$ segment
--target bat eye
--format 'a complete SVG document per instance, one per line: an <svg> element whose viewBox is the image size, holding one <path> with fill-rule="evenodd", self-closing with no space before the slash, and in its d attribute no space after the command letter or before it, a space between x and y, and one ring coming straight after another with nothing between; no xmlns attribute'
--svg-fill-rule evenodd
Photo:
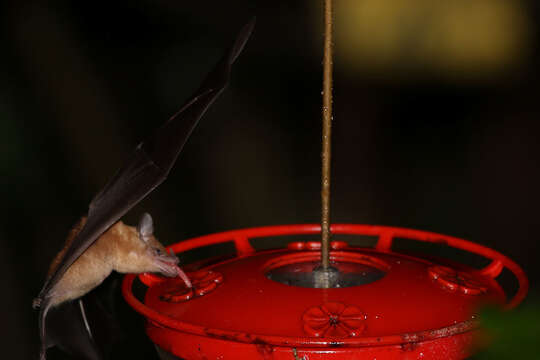
<svg viewBox="0 0 540 360"><path fill-rule="evenodd" d="M157 248L154 248L154 254L160 256L164 254L165 253L161 250Z"/></svg>

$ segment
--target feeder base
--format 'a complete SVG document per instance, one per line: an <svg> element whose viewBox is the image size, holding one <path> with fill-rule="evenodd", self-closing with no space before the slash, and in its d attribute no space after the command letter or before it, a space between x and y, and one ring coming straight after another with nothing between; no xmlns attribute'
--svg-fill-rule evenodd
<svg viewBox="0 0 540 360"><path fill-rule="evenodd" d="M441 339L396 345L360 348L296 348L298 359L313 360L363 360L367 359L388 360L438 359L453 360L461 360L472 356L473 340L480 334L477 330ZM265 344L254 344L236 343L234 347L223 344L224 340L193 336L186 334L182 342L184 346L175 348L168 351L163 348L167 344L155 345L161 360L219 359L224 360L252 360L256 359L267 360L295 360L293 348L272 346ZM165 333L162 329L149 325L147 331L152 340L163 339ZM172 355L173 350L178 356Z"/></svg>

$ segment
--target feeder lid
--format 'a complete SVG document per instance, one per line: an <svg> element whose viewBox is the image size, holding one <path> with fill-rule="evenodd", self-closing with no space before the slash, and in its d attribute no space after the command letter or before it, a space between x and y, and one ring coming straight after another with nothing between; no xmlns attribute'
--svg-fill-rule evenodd
<svg viewBox="0 0 540 360"><path fill-rule="evenodd" d="M260 252L215 264L189 274L194 287L189 290L181 279L161 279L150 276L145 279L150 285L145 297L145 305L160 316L149 318L153 323L172 328L179 331L243 342L263 341L268 344L294 346L302 345L322 346L329 343L348 345L371 345L415 341L410 337L421 336L424 340L471 330L476 308L487 303L505 304L505 294L493 278L460 264L442 264L407 255L370 249L349 247L345 242L332 243L331 261L344 280L336 288L313 288L306 277L319 261L318 242L293 242L285 249Z"/></svg>

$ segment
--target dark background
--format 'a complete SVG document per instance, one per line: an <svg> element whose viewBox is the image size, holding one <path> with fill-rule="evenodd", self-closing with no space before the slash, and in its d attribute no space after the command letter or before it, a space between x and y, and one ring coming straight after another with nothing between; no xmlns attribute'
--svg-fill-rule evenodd
<svg viewBox="0 0 540 360"><path fill-rule="evenodd" d="M31 300L39 292L51 259L61 248L67 231L86 210L91 198L102 187L142 138L172 115L199 84L246 21L256 13L257 28L234 69L230 87L210 109L185 148L168 180L124 218L132 225L144 210L154 215L157 235L166 245L197 235L250 226L313 222L319 220L320 104L322 44L322 17L318 1L141 1L4 2L0 7L0 164L3 214L0 223L0 272L2 276L2 347L11 358L36 359L38 345L37 314L31 310ZM504 253L523 266L530 278L534 300L540 273L538 262L539 141L538 14L535 3L502 2L497 0L456 1L453 8L442 9L419 0L411 2L403 13L388 1L356 1L362 16L339 21L350 26L336 37L335 102L332 211L333 222L371 223L423 229L470 239ZM153 351L145 344L132 358L151 358ZM444 22L457 33L446 36L443 30L430 30ZM142 324L133 312L132 317L142 333ZM365 38L355 44L355 35ZM344 7L356 4L343 1Z"/></svg>

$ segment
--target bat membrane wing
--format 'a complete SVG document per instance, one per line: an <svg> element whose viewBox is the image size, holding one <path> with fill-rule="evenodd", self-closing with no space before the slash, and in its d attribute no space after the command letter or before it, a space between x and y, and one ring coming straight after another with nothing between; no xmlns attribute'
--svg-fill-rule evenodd
<svg viewBox="0 0 540 360"><path fill-rule="evenodd" d="M50 310L47 317L45 345L48 348L55 346L78 359L91 360L103 360L104 358L101 352L98 348L89 329L88 318L83 299L64 303Z"/></svg>
<svg viewBox="0 0 540 360"><path fill-rule="evenodd" d="M125 164L96 196L90 204L86 223L70 244L58 266L46 281L35 304L40 303L40 333L42 344L41 359L45 359L46 341L49 337L45 320L49 311L53 312L50 301L51 291L71 265L106 231L134 206L165 180L187 140L200 119L228 84L232 65L244 47L254 27L255 18L242 29L233 45L206 78L200 87L178 112L174 115L150 137L138 145L133 154ZM73 316L74 309L70 309L67 316Z"/></svg>
<svg viewBox="0 0 540 360"><path fill-rule="evenodd" d="M232 47L209 74L197 92L188 100L184 106L149 138L138 145L130 159L116 174L90 204L87 222L66 252L61 264L45 284L39 297L46 297L48 292L52 289L72 263L110 227L154 189L165 180L187 140L200 119L209 107L226 87L230 78L231 66L245 45L254 27L255 19L252 19L240 32Z"/></svg>

